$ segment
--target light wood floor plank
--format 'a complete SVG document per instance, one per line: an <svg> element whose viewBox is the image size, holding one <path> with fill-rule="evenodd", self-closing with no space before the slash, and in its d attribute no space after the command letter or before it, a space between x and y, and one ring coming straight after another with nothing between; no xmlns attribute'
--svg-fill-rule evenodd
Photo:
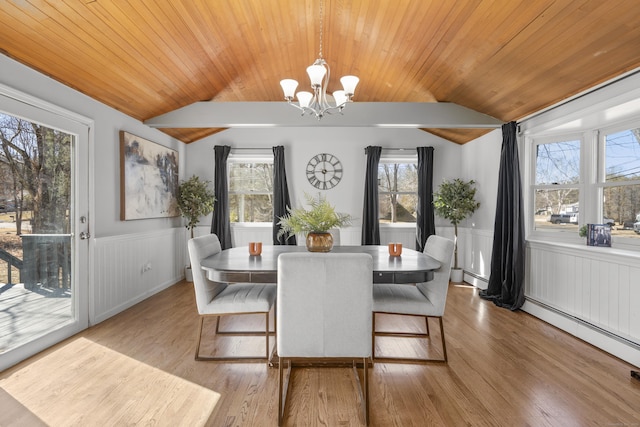
<svg viewBox="0 0 640 427"><path fill-rule="evenodd" d="M274 426L277 420L277 369L267 368L264 363L224 363L196 362L193 358L198 320L191 283L182 282L114 317L0 374L0 426L25 426L25 420L55 426L157 425L162 426ZM507 311L479 298L474 287L450 286L445 321L449 364L376 364L370 371L370 414L372 426L592 426L640 424L640 381L629 378L630 369L637 369L525 313ZM354 380L350 369L324 368L294 368L285 425L360 426L361 420ZM263 350L263 338L224 337L214 340L212 321L205 334L203 351L239 354ZM424 352L419 340L401 341L385 338L376 342L381 352ZM416 320L378 315L377 326L385 329L422 327ZM263 326L261 316L232 317L223 327L254 329ZM435 322L430 325L435 347L428 352L439 353L439 332Z"/></svg>

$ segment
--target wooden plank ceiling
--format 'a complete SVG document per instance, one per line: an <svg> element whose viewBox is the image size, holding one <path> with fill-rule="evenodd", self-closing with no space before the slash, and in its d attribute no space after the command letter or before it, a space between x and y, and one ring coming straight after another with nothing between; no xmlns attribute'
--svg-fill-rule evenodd
<svg viewBox="0 0 640 427"><path fill-rule="evenodd" d="M331 66L332 79L329 91L337 90L338 76L354 74L361 78L353 101L382 102L453 102L505 121L516 120L640 66L640 7L637 0L392 0L325 0L323 56ZM319 55L320 0L173 0L169 1L113 0L3 0L0 4L0 48L3 53L87 95L142 121L198 101L282 101L279 81L287 76L307 85L306 67ZM443 130L425 129L461 144L486 133L486 129ZM221 129L182 129L162 129L187 144Z"/></svg>

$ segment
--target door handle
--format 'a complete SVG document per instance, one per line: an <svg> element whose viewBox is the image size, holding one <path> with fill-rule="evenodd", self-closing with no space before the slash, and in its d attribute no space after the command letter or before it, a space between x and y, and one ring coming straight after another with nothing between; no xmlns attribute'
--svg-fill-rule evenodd
<svg viewBox="0 0 640 427"><path fill-rule="evenodd" d="M90 232L81 232L79 236L81 240L85 240L90 238L91 237L89 233Z"/></svg>

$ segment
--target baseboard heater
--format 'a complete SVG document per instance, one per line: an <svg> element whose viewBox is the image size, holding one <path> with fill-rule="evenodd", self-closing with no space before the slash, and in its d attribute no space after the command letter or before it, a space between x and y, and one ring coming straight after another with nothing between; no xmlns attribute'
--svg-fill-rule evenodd
<svg viewBox="0 0 640 427"><path fill-rule="evenodd" d="M525 300L542 307L559 315L577 322L587 327L622 343L630 346L637 350L640 350L640 343L631 340L627 338L623 337L603 328L589 322L581 318L574 316L543 302L531 297L525 295Z"/></svg>

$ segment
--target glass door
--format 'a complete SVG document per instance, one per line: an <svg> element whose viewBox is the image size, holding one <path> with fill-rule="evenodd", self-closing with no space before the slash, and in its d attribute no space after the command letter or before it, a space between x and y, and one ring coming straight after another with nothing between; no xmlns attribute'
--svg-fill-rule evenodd
<svg viewBox="0 0 640 427"><path fill-rule="evenodd" d="M88 326L88 264L89 240L88 181L88 152L89 126L73 118L71 113L62 112L54 106L37 105L2 94L0 98L0 174L2 185L0 189L0 371L74 334Z"/></svg>

